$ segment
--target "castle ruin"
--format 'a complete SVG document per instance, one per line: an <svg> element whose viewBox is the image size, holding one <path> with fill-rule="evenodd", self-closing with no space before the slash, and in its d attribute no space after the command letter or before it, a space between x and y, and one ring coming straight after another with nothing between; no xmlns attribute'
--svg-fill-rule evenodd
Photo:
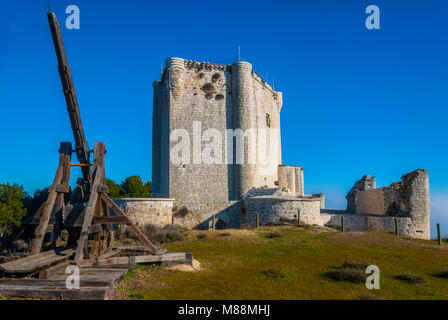
<svg viewBox="0 0 448 320"><path fill-rule="evenodd" d="M282 93L276 91L252 70L252 64L241 60L230 65L223 65L186 60L179 58L168 58L160 80L154 82L153 121L153 148L152 177L153 199L116 199L119 205L141 223L176 224L191 228L209 228L214 215L217 228L238 228L245 225L254 226L258 220L261 225L282 221L339 228L343 227L345 231L374 231L397 232L401 235L429 239L429 194L428 171L420 169L403 176L401 181L385 188L376 188L376 179L367 175L357 182L347 195L347 210L326 210L324 194L307 195L304 191L303 168L283 164L281 156L280 114L282 107Z"/></svg>

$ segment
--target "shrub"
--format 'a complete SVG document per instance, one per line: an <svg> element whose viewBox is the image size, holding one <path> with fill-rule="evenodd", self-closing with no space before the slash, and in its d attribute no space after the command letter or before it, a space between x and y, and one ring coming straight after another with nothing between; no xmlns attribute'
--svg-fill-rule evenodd
<svg viewBox="0 0 448 320"><path fill-rule="evenodd" d="M395 279L403 281L409 283L409 284L418 285L426 284L425 280L422 278L418 276L410 274L400 274L402 275L397 275L394 277Z"/></svg>
<svg viewBox="0 0 448 320"><path fill-rule="evenodd" d="M279 270L273 269L268 269L260 272L262 275L269 279L273 280L277 279L284 278L284 276Z"/></svg>
<svg viewBox="0 0 448 320"><path fill-rule="evenodd" d="M31 246L30 247L30 243L24 240L19 239L14 241L13 241L10 248L12 252L28 252Z"/></svg>
<svg viewBox="0 0 448 320"><path fill-rule="evenodd" d="M150 241L157 243L166 243L183 240L184 236L177 227L171 225L167 225L162 228L152 225L148 225L143 228L142 232L147 236Z"/></svg>
<svg viewBox="0 0 448 320"><path fill-rule="evenodd" d="M366 278L366 275L364 271L360 269L352 268L340 268L340 269L332 271L326 272L326 276L334 280L339 281L346 281L356 283L361 283L365 282Z"/></svg>
<svg viewBox="0 0 448 320"><path fill-rule="evenodd" d="M264 237L269 238L276 238L283 237L283 234L279 232L272 232L270 233L269 233Z"/></svg>
<svg viewBox="0 0 448 320"><path fill-rule="evenodd" d="M219 233L218 235L222 237L223 237L231 236L231 233L226 232L224 233Z"/></svg>
<svg viewBox="0 0 448 320"><path fill-rule="evenodd" d="M448 280L448 268L445 268L438 271L438 272L433 275L440 278L447 278Z"/></svg>
<svg viewBox="0 0 448 320"><path fill-rule="evenodd" d="M365 271L370 264L366 262L363 261L359 262L351 262L345 261L343 265L342 264L342 268L360 269L364 271L365 273Z"/></svg>
<svg viewBox="0 0 448 320"><path fill-rule="evenodd" d="M197 239L202 240L206 240L208 238L207 234L203 233L200 233L196 235Z"/></svg>

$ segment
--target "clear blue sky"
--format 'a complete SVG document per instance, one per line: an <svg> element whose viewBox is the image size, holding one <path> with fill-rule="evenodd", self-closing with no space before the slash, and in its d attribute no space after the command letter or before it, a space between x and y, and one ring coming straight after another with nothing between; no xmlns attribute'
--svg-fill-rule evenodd
<svg viewBox="0 0 448 320"><path fill-rule="evenodd" d="M57 152L60 141L73 141L46 15L48 2L63 27L66 19L65 7L72 4L78 5L81 12L81 30L62 29L65 44L77 91L83 123L89 143L104 141L107 145L107 175L118 182L134 173L149 181L151 177L152 82L160 77L161 65L167 57L176 56L193 60L230 63L236 59L239 44L242 58L252 63L255 69L263 75L283 93L282 130L283 163L304 166L306 193L325 192L329 207L345 207L345 192L365 173L376 176L379 187L398 180L402 174L418 168L427 168L430 174L433 224L441 220L444 231L448 235L448 129L448 2L444 0L401 0L225 1L80 1L48 0L10 1L0 0L0 151L0 182L18 182L30 192L51 184L58 159ZM371 4L378 5L381 13L381 30L366 30L364 9Z"/></svg>

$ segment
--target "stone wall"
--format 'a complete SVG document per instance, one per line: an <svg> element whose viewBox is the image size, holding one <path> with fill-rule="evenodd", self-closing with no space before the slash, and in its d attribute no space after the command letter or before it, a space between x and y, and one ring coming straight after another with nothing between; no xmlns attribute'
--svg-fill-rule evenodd
<svg viewBox="0 0 448 320"><path fill-rule="evenodd" d="M240 61L230 65L222 65L192 61L176 58L168 58L160 81L154 82L153 135L153 192L154 196L174 198L180 202L216 202L224 204L229 201L239 200L250 188L266 186L274 187L277 180L277 168L281 161L280 126L280 112L282 105L282 94L274 90L256 74L252 72L252 64ZM247 137L243 143L244 165L235 164L238 143L232 148L227 148L226 129L255 129L276 129L277 145L272 142L269 133L266 138L268 151L274 150L265 156L269 158L267 164L247 164L249 155L254 155L247 148ZM191 155L179 163L173 163L171 152L175 152L174 146L187 145ZM218 132L222 138L222 148L218 151L207 148L216 142L214 133ZM187 138L179 137L170 142L170 135L177 129L185 130ZM204 136L207 129L211 136L205 140ZM235 138L229 137L229 146ZM258 145L258 136L254 142ZM228 163L227 158L232 160Z"/></svg>
<svg viewBox="0 0 448 320"><path fill-rule="evenodd" d="M274 223L282 221L297 223L298 216L300 215L300 222L304 224L314 225L320 223L320 212L321 198L316 198L274 197L254 197L245 199L245 217L246 223L250 226L256 226L257 212L259 215L260 225L265 225L270 223Z"/></svg>
<svg viewBox="0 0 448 320"><path fill-rule="evenodd" d="M379 188L375 189L371 189L359 192L358 197L356 201L355 212L367 214L375 214L384 215L385 213L384 203L383 188Z"/></svg>
<svg viewBox="0 0 448 320"><path fill-rule="evenodd" d="M362 231L395 232L395 219L397 220L398 224L399 235L412 237L421 238L421 234L416 231L413 220L409 217L394 217L364 214L334 213L324 212L320 214L320 225L341 229L341 218L343 218L344 227L344 231Z"/></svg>
<svg viewBox="0 0 448 320"><path fill-rule="evenodd" d="M304 196L303 168L297 166L281 165L278 168L278 181L280 189L286 188L290 190L293 195L298 196Z"/></svg>
<svg viewBox="0 0 448 320"><path fill-rule="evenodd" d="M138 226L143 226L151 224L161 227L172 223L173 209L174 199L142 198L115 198L114 201Z"/></svg>
<svg viewBox="0 0 448 320"><path fill-rule="evenodd" d="M174 224L180 226L191 229L207 229L211 227L212 221L212 216L215 215L216 222L218 223L217 228L219 229L232 228L240 228L242 223L241 224L242 202L240 201L230 201L226 203L206 203L188 202L184 201L175 203Z"/></svg>
<svg viewBox="0 0 448 320"><path fill-rule="evenodd" d="M392 217L406 217L411 218L415 236L419 238L430 239L430 218L429 195L429 187L428 170L419 169L410 173L403 175L400 182L394 182L390 186L376 189L374 178L370 178L370 176L364 176L361 180L356 183L347 196L348 203L347 208L348 212L360 214L369 214L384 215Z"/></svg>

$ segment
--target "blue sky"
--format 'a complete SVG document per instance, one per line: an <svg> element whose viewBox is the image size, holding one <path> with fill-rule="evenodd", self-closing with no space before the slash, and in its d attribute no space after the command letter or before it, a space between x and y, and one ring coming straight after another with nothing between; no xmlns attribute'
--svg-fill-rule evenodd
<svg viewBox="0 0 448 320"><path fill-rule="evenodd" d="M81 14L80 30L62 29L65 44L77 91L83 123L89 143L104 141L107 145L107 175L118 182L135 173L148 181L151 177L152 82L160 77L161 65L167 57L176 56L193 60L230 63L237 59L239 45L242 58L252 63L255 69L283 93L282 130L283 163L304 166L306 193L324 192L327 196L327 207L345 207L345 195L355 181L367 173L376 176L378 185L383 186L399 180L401 175L418 168L429 169L432 201L432 225L441 221L444 233L448 235L448 132L446 122L448 118L448 2L443 0L387 0L239 1L100 1L49 0L10 1L0 0L0 149L0 182L18 182L31 192L51 184L58 159L57 152L60 141L73 141L57 69L57 64L46 16L48 2L63 26L67 15L64 8L72 4L79 6ZM365 8L372 3L380 8L381 30L367 30Z"/></svg>

